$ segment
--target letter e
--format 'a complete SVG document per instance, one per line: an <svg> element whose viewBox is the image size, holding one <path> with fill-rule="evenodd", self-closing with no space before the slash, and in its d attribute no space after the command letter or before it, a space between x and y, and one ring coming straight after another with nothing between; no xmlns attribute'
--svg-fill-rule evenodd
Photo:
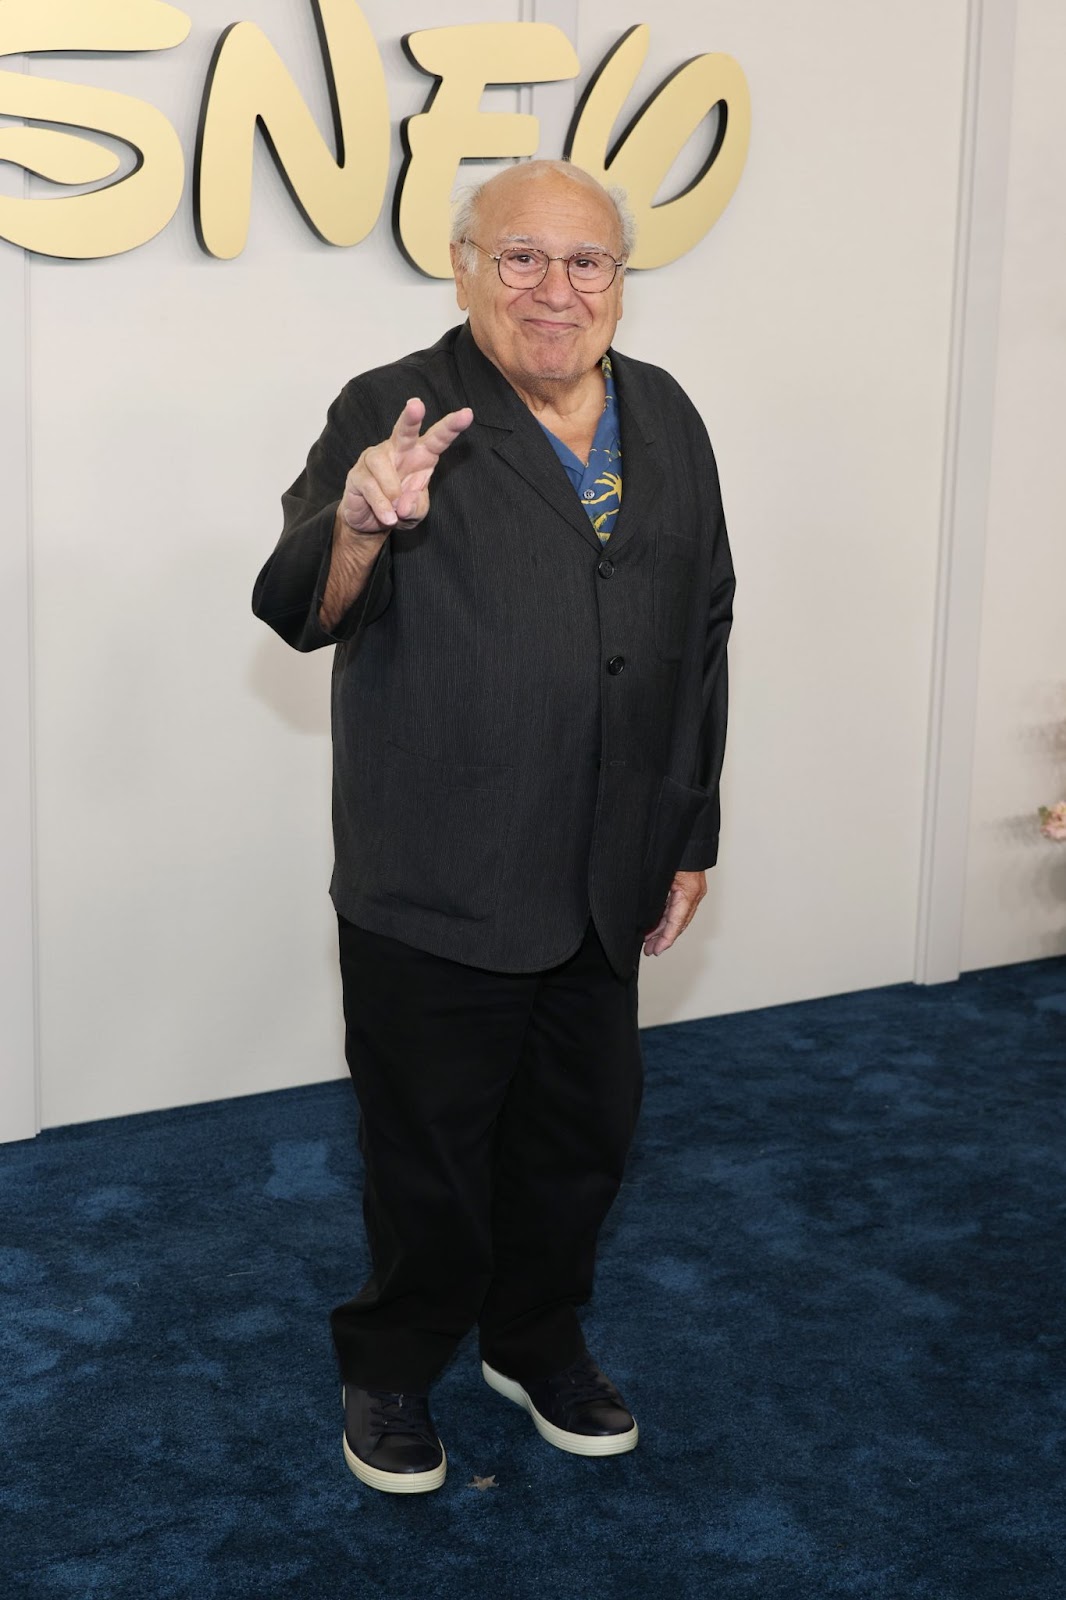
<svg viewBox="0 0 1066 1600"><path fill-rule="evenodd" d="M465 158L519 157L535 155L539 140L539 119L516 113L487 113L480 109L481 96L488 85L559 81L576 77L581 67L572 45L562 30L550 24L510 22L469 24L419 31L404 38L404 49L415 65L438 78L423 112L403 123L405 161L397 187L393 222L397 243L410 262L427 275L444 279L451 276L449 245L451 195L461 160Z"/></svg>

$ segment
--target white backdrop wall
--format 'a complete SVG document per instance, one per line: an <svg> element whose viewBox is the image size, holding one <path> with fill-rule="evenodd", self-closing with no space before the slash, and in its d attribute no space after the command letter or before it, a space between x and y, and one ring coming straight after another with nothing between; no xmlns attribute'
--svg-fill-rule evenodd
<svg viewBox="0 0 1066 1600"><path fill-rule="evenodd" d="M431 341L457 317L450 287L423 280L397 254L385 211L372 237L350 251L327 248L307 231L261 149L248 248L236 263L209 261L195 245L189 199L163 235L129 256L87 264L32 258L29 275L40 1083L45 1126L312 1081L343 1071L329 876L328 658L295 656L249 615L250 583L278 534L278 494L299 469L333 395L352 372ZM752 89L753 139L746 173L722 221L692 253L668 268L631 277L618 345L673 370L703 411L718 451L740 582L722 861L699 919L675 951L644 969L642 1018L653 1023L907 979L914 961L967 20L966 0L811 0L801 9L784 0L675 0L650 12L579 0L574 38L585 76L627 25L650 20L654 42L637 98L692 53L722 49L741 61ZM218 33L236 14L259 22L279 46L325 128L328 112L309 7L291 0L246 0L234 11L191 0L192 37L169 55L32 62L30 70L142 94L170 116L191 159L201 86ZM393 121L421 109L428 83L403 59L398 36L417 27L524 16L519 5L365 1L385 59ZM560 151L554 126L541 153Z"/></svg>
<svg viewBox="0 0 1066 1600"><path fill-rule="evenodd" d="M963 954L964 966L974 968L1066 952L1066 847L1041 840L1035 825L1035 807L1066 797L1066 345L1066 114L1057 67L1066 57L1066 10L1059 0L1021 0L1018 11L1007 209L972 808L971 812Z"/></svg>

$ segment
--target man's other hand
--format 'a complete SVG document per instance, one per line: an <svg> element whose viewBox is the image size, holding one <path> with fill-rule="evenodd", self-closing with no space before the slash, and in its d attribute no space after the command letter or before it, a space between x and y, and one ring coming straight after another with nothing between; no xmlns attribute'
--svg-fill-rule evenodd
<svg viewBox="0 0 1066 1600"><path fill-rule="evenodd" d="M338 517L350 531L360 534L381 534L417 526L429 511L428 485L439 458L473 422L473 410L464 407L441 418L422 435L419 431L425 415L425 405L419 398L408 400L388 440L364 450L348 475Z"/></svg>
<svg viewBox="0 0 1066 1600"><path fill-rule="evenodd" d="M668 949L688 926L707 891L706 872L702 871L679 871L675 873L663 912L657 925L646 933L643 947L644 955L659 955Z"/></svg>

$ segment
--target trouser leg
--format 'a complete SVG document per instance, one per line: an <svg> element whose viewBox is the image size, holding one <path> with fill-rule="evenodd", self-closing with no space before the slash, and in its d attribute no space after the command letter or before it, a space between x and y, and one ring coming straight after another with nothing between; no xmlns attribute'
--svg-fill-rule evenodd
<svg viewBox="0 0 1066 1600"><path fill-rule="evenodd" d="M617 1191L637 1116L641 1083L635 978L622 983L611 970L592 926L574 958L545 973L506 975L461 966L341 922L340 936L348 1063L362 1113L360 1139L365 1161L364 1213L373 1271L361 1294L332 1312L332 1328L342 1373L360 1386L402 1390L428 1387L467 1330L480 1320L482 1354L509 1375L534 1378L566 1366L584 1349L576 1309L591 1294L596 1235Z"/></svg>
<svg viewBox="0 0 1066 1600"><path fill-rule="evenodd" d="M538 975L502 975L465 967L357 928L341 920L340 947L348 1063L361 1111L360 1140L365 1162L364 1215L373 1271L359 1295L332 1312L331 1325L342 1373L354 1385L397 1390L427 1388L476 1319L492 1274L492 1177L495 1130L509 1082L518 1065Z"/></svg>
<svg viewBox="0 0 1066 1600"><path fill-rule="evenodd" d="M478 1321L483 1358L507 1375L527 1379L542 1378L571 1364L585 1349L576 1308L591 1296L597 1236L619 1187L641 1104L642 1068L637 1021L637 976L622 981L613 973L591 923L583 945L571 960L541 977L519 1063L504 1102L496 1137L492 1234L493 1273Z"/></svg>

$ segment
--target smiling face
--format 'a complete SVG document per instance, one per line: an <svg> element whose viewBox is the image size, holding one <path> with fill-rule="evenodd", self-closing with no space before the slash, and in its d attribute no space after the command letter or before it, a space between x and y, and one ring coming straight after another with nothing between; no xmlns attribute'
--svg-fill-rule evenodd
<svg viewBox="0 0 1066 1600"><path fill-rule="evenodd" d="M610 344L621 312L624 275L620 268L611 287L600 293L581 293L570 285L564 260L553 261L540 286L513 289L501 283L495 262L476 250L473 268L464 265L462 247L451 247L459 307L468 312L471 332L480 349L519 391L542 395L578 385L594 370ZM598 186L554 169L518 166L489 181L480 198L470 236L485 251L496 254L509 245L526 244L556 258L585 250L600 250L620 259L621 233L615 206Z"/></svg>

